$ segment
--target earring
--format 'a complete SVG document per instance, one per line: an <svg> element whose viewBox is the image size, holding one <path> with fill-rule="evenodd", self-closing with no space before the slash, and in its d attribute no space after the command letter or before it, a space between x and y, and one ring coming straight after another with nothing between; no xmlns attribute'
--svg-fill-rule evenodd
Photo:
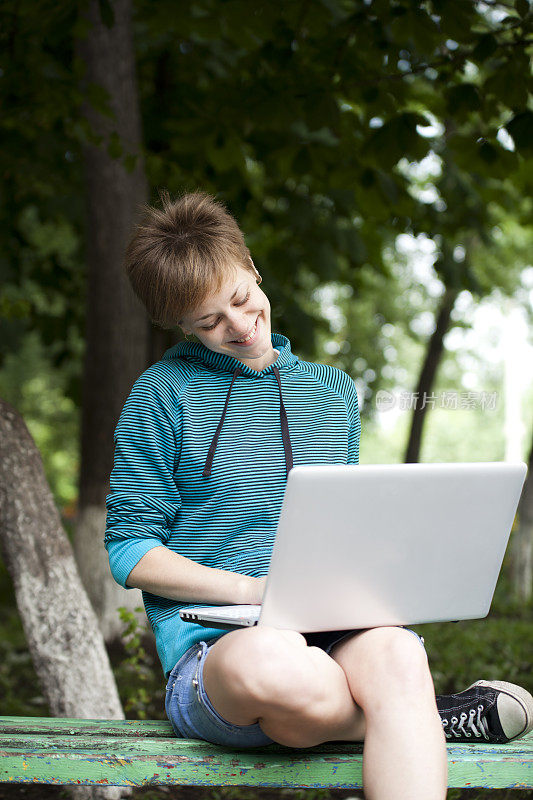
<svg viewBox="0 0 533 800"><path fill-rule="evenodd" d="M188 334L186 333L184 333L185 339L187 341L191 341L188 338Z"/></svg>
<svg viewBox="0 0 533 800"><path fill-rule="evenodd" d="M258 278L256 278L256 282L258 285L261 284L262 280L262 278L258 273Z"/></svg>

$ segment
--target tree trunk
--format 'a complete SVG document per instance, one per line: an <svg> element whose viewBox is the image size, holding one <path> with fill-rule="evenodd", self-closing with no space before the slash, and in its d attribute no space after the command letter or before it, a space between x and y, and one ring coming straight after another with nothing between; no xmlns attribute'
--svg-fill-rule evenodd
<svg viewBox="0 0 533 800"><path fill-rule="evenodd" d="M62 528L59 516L45 478L40 455L22 419L10 405L0 399L0 543L1 553L14 584L17 603L29 648L40 684L52 714L61 717L123 719L124 716L98 622L81 582L68 539ZM106 797L119 797L124 793L113 790ZM94 797L103 794L84 791L83 797Z"/></svg>
<svg viewBox="0 0 533 800"><path fill-rule="evenodd" d="M130 0L111 0L105 4L90 0L84 15L89 28L86 37L78 43L78 53L85 65L84 88L96 85L106 91L109 113L102 113L86 102L82 111L99 142L87 144L84 150L87 193L87 232L88 288L86 350L84 367L79 508L75 539L75 550L82 578L98 616L106 640L119 635L120 623L116 608L123 604L130 608L143 603L137 589L127 593L113 582L103 544L105 521L105 501L113 459L113 435L122 407L134 381L148 365L150 327L145 311L132 292L123 269L123 255L134 224L147 197L147 186L140 149L141 129L132 37Z"/></svg>
<svg viewBox="0 0 533 800"><path fill-rule="evenodd" d="M453 289L446 289L441 301L437 317L435 330L431 336L415 394L416 402L413 413L409 437L404 460L407 463L419 461L422 438L423 427L427 410L426 400L431 394L437 372L443 352L443 339L449 327L451 314L457 295L457 291Z"/></svg>
<svg viewBox="0 0 533 800"><path fill-rule="evenodd" d="M511 539L511 570L514 594L517 599L523 603L529 602L533 595L533 440L532 442L528 464L528 472L517 512L518 522L518 527L513 533Z"/></svg>

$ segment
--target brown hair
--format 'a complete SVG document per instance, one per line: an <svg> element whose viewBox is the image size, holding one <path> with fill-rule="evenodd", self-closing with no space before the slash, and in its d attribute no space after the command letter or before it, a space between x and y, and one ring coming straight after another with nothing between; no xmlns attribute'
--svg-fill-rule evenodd
<svg viewBox="0 0 533 800"><path fill-rule="evenodd" d="M255 269L239 226L223 204L207 193L198 191L172 200L166 191L161 193L162 209L147 206L144 218L136 227L126 251L125 267L134 291L146 307L153 321L164 328L170 328L179 323L185 313L198 307L209 293L218 291L231 270L240 265L251 271Z"/></svg>

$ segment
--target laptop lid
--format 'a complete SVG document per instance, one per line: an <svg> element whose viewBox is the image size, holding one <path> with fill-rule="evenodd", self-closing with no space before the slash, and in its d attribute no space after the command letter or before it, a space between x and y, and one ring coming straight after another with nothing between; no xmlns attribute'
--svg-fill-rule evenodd
<svg viewBox="0 0 533 800"><path fill-rule="evenodd" d="M316 631L475 618L487 616L503 559L526 472L525 463L478 463L472 464L329 465L297 466L290 471L277 531L259 623L301 631Z"/></svg>

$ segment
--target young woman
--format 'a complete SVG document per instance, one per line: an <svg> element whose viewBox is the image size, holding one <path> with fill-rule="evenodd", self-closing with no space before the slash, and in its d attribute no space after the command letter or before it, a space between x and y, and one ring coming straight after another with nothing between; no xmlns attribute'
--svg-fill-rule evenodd
<svg viewBox="0 0 533 800"><path fill-rule="evenodd" d="M366 797L436 800L446 796L447 773L444 730L454 740L508 741L532 728L532 696L512 684L479 682L458 695L436 699L423 643L413 631L395 627L305 635L261 626L224 633L181 621L178 612L185 605L260 603L287 476L293 464L357 463L360 429L356 390L349 376L333 367L305 362L293 354L287 337L271 333L270 305L238 225L225 209L210 196L196 192L173 202L166 197L162 210L150 209L128 248L126 263L131 283L154 321L165 327L177 326L196 339L176 345L138 378L127 401L115 431L116 452L108 505L106 545L114 578L124 586L142 588L147 614L153 628L167 683L166 710L177 735L243 748L276 742L293 747L306 747L330 740L364 740L364 781Z"/></svg>

